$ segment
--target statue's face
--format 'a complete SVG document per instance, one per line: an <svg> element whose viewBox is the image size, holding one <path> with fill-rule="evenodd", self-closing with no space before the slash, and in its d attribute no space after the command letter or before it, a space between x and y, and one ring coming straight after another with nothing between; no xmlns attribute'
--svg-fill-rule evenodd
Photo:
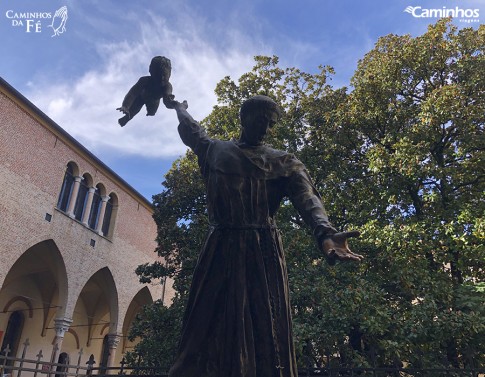
<svg viewBox="0 0 485 377"><path fill-rule="evenodd" d="M168 65L158 62L155 64L151 64L149 69L150 75L158 80L167 81L169 80L171 73L171 69Z"/></svg>
<svg viewBox="0 0 485 377"><path fill-rule="evenodd" d="M278 121L278 114L276 111L269 109L262 109L262 110L249 114L245 118L243 124L242 123L243 128L241 136L241 141L245 142L246 144L255 146L261 144L261 143L268 132Z"/></svg>

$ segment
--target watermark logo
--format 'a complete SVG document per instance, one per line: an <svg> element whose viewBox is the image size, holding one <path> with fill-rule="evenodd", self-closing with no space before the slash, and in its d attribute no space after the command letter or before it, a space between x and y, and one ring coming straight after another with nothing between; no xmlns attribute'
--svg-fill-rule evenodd
<svg viewBox="0 0 485 377"><path fill-rule="evenodd" d="M55 12L52 22L49 26L53 29L54 33L52 37L58 36L66 31L66 27L65 27L68 17L67 7L63 6Z"/></svg>
<svg viewBox="0 0 485 377"><path fill-rule="evenodd" d="M5 16L11 23L11 26L17 28L22 29L27 33L42 33L47 28L52 28L53 32L52 37L58 37L66 31L66 25L68 17L68 11L66 6L63 6L53 13L51 12L20 12L10 9L6 11Z"/></svg>
<svg viewBox="0 0 485 377"><path fill-rule="evenodd" d="M439 8L424 8L421 6L407 6L403 12L411 14L414 18L445 18L450 17L454 19L458 19L460 23L461 22L469 23L476 22L480 22L479 18L480 16L480 9L472 9L470 8L466 9L458 7L450 8L445 7Z"/></svg>
<svg viewBox="0 0 485 377"><path fill-rule="evenodd" d="M403 11L411 14L414 16L414 13L418 7L415 7L409 6Z"/></svg>

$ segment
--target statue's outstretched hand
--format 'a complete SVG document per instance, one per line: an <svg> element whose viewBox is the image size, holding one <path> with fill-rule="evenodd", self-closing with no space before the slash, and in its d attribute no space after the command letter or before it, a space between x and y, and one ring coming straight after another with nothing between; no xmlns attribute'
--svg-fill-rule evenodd
<svg viewBox="0 0 485 377"><path fill-rule="evenodd" d="M116 109L116 110L120 111L127 115L129 115L129 110L125 107L123 106Z"/></svg>
<svg viewBox="0 0 485 377"><path fill-rule="evenodd" d="M322 244L322 250L324 251L327 262L331 265L334 265L337 260L344 261L349 261L360 262L364 256L354 253L349 249L347 239L351 237L357 237L361 234L357 231L350 231L348 232L344 232L336 233L330 236L323 239Z"/></svg>
<svg viewBox="0 0 485 377"><path fill-rule="evenodd" d="M171 102L172 108L173 108L177 110L187 110L188 108L188 104L186 100L182 101L184 102L175 101L177 100L172 100Z"/></svg>

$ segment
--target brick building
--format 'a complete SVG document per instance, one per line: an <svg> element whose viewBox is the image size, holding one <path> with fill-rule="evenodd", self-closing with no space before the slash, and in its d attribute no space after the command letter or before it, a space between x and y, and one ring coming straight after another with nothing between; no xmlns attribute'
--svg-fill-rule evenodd
<svg viewBox="0 0 485 377"><path fill-rule="evenodd" d="M11 355L20 355L22 343L28 338L30 344L28 357L33 358L41 349L47 360L67 362L76 360L82 348L82 365L92 353L99 366L117 366L125 351L132 346L126 336L136 314L143 305L164 297L165 302L170 299L171 291L162 284L144 286L139 283L134 271L137 265L156 260L155 248L156 226L153 220L151 203L0 77L0 342L3 352L8 344Z"/></svg>

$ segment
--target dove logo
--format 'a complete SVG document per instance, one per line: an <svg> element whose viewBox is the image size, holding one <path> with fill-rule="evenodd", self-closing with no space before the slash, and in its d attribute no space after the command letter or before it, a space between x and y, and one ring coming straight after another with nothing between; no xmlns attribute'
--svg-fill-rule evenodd
<svg viewBox="0 0 485 377"><path fill-rule="evenodd" d="M53 30L54 34L50 37L60 36L59 35L63 34L66 30L66 23L68 18L68 14L67 7L63 6L56 11L53 18L52 19L51 25L49 25Z"/></svg>
<svg viewBox="0 0 485 377"><path fill-rule="evenodd" d="M410 14L416 18L446 18L444 17L459 18L461 22L469 22L470 19L476 19L476 22L478 22L479 14L480 9L463 9L459 7L451 8L444 7L440 8L430 9L424 8L420 6L409 6L405 8L404 12Z"/></svg>
<svg viewBox="0 0 485 377"><path fill-rule="evenodd" d="M417 17L414 13L417 8L421 8L419 7L415 7L409 6L403 11L411 14L415 17Z"/></svg>

